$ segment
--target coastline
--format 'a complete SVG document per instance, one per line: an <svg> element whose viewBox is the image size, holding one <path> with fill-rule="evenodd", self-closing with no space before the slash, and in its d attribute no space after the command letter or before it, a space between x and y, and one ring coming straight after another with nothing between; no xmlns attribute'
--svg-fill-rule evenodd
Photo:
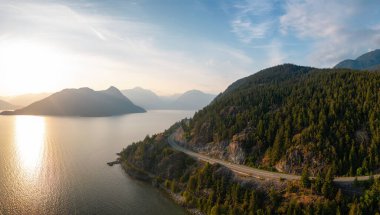
<svg viewBox="0 0 380 215"><path fill-rule="evenodd" d="M136 180L139 180L150 184L155 187L160 191L168 198L178 205L185 209L185 210L188 214L195 215L204 215L201 211L195 208L191 208L187 207L186 206L184 199L181 195L173 192L169 189L165 187L163 183L156 175L140 169L136 167L132 164L125 160L120 157L120 164L123 170L131 177Z"/></svg>

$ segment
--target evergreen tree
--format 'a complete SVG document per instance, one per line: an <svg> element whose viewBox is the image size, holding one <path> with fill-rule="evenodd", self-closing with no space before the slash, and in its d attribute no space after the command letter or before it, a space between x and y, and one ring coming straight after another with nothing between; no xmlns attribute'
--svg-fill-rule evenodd
<svg viewBox="0 0 380 215"><path fill-rule="evenodd" d="M303 186L303 187L308 188L310 187L310 180L309 175L308 168L306 165L303 169L301 177L301 182Z"/></svg>
<svg viewBox="0 0 380 215"><path fill-rule="evenodd" d="M217 215L221 214L220 209L220 208L219 204L216 204L216 205L212 207L210 214L211 215Z"/></svg>

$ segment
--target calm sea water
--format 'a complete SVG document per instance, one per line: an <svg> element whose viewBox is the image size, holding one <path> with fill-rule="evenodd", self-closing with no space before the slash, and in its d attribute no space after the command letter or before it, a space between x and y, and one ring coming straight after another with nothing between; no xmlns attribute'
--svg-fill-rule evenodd
<svg viewBox="0 0 380 215"><path fill-rule="evenodd" d="M142 139L148 134L152 134L163 131L175 122L183 118L192 116L193 112L189 111L152 111L147 113L126 115L117 117L91 118L69 117L8 116L0 116L0 214L138 214L148 215L153 214L185 214L184 210L173 203L160 192L148 184L134 180L125 174L119 165L109 167L106 162L115 160L117 152L131 143Z"/></svg>

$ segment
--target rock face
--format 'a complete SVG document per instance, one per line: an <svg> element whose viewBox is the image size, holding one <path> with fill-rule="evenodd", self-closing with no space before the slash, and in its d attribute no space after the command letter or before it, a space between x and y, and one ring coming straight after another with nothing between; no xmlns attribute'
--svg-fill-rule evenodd
<svg viewBox="0 0 380 215"><path fill-rule="evenodd" d="M66 89L56 93L46 98L36 102L24 108L13 111L8 111L1 113L4 115L42 115L65 116L101 117L119 115L131 113L140 113L146 111L142 108L135 105L127 98L115 87L111 87L106 90L100 91L95 91L89 88L71 89Z"/></svg>
<svg viewBox="0 0 380 215"><path fill-rule="evenodd" d="M360 70L375 70L380 69L380 49L378 49L364 54L354 60L350 59L345 60L337 64L334 68L344 68Z"/></svg>
<svg viewBox="0 0 380 215"><path fill-rule="evenodd" d="M227 150L228 154L228 160L232 161L234 163L240 164L244 164L246 156L242 146L241 138L244 138L244 133L243 136L240 134L238 135L234 135L233 138L232 142L229 143L228 146Z"/></svg>
<svg viewBox="0 0 380 215"><path fill-rule="evenodd" d="M245 164L246 155L243 149L242 143L245 137L245 134L239 134L234 136L232 141L228 142L229 141L211 142L204 144L195 144L202 142L197 142L191 141L190 143L186 141L184 137L184 133L183 129L178 129L175 138L176 141L181 144L181 146L189 148L200 153L209 155L209 156L239 164ZM202 138L198 138L197 140L204 139Z"/></svg>
<svg viewBox="0 0 380 215"><path fill-rule="evenodd" d="M324 168L331 161L327 159L320 154L315 152L318 150L312 145L305 146L297 146L293 147L287 151L285 156L277 163L275 167L279 172L284 172L301 175L303 168L306 164L309 168L310 174L314 176ZM334 155L335 152L332 150L328 152Z"/></svg>

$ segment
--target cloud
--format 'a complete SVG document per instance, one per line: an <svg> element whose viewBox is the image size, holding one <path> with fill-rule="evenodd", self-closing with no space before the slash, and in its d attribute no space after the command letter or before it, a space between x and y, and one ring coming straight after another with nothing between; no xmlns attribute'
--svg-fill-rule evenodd
<svg viewBox="0 0 380 215"><path fill-rule="evenodd" d="M0 3L0 39L4 43L16 43L20 40L26 40L31 43L47 45L64 56L64 64L74 65L63 75L70 78L55 87L60 88L86 86L97 88L103 88L112 85L123 87L142 86L165 93L181 92L186 90L195 88L216 93L224 89L231 81L249 73L248 67L252 64L250 57L240 50L221 44L205 40L195 41L191 38L185 38L174 42L185 43L190 42L200 44L191 50L177 49L162 45L161 41L169 41L173 35L172 31L153 24L126 17L107 15L91 12L80 7L70 6L63 3L21 2ZM212 59L212 63L206 64L208 59ZM94 7L90 3L87 7ZM0 91L7 90L0 87Z"/></svg>
<svg viewBox="0 0 380 215"><path fill-rule="evenodd" d="M282 1L272 0L242 0L234 5L236 11L230 22L230 26L232 31L241 42L248 44L252 47L269 47L263 51L268 57L267 62L271 65L275 62L280 62L279 59L286 60L293 56L293 61L304 64L311 64L312 66L327 67L332 66L346 58L351 58L359 55L371 49L379 48L380 44L380 13L377 1L337 0L322 0L318 1L310 0L286 0ZM284 46L290 43L299 44L298 51L293 51L292 55L284 54ZM304 54L294 57L296 52ZM298 49L293 44L292 47Z"/></svg>
<svg viewBox="0 0 380 215"><path fill-rule="evenodd" d="M287 0L285 7L285 14L280 17L280 25L282 32L286 34L289 30L295 32L298 37L309 37L316 38L325 37L333 34L343 27L343 18L351 15L352 11L348 9L342 10L344 11L339 10L340 6L339 2L329 1L311 1L307 0L303 1L297 0Z"/></svg>
<svg viewBox="0 0 380 215"><path fill-rule="evenodd" d="M236 34L236 35L242 42L246 43L250 43L254 40L264 38L271 27L273 27L274 21L268 18L268 14L272 11L274 6L271 1L259 0L245 0L247 1L240 2L234 5L234 7L237 11L232 20L230 24L232 28L232 32Z"/></svg>
<svg viewBox="0 0 380 215"><path fill-rule="evenodd" d="M306 40L310 41L312 47L308 59L313 65L320 66L331 66L345 58L356 56L371 48L377 48L380 44L380 29L376 28L380 22L375 23L371 23L372 20L378 20L378 4L373 1L366 1L344 0L331 1L325 0L318 1L306 0L287 0L284 8L285 12L280 18L280 27L283 34L292 34L302 40Z"/></svg>
<svg viewBox="0 0 380 215"><path fill-rule="evenodd" d="M276 28L278 28L279 18L276 14L276 7L279 7L282 3L275 0L244 0L239 2L235 3L234 8L236 10L230 23L232 31L241 42L247 44L250 49L260 49L262 60L256 62L256 66L261 68L277 65L285 62L288 55L283 52L283 43L280 38L276 38Z"/></svg>
<svg viewBox="0 0 380 215"><path fill-rule="evenodd" d="M242 17L239 17L232 22L232 32L234 32L240 40L246 43L249 43L254 39L264 38L267 32L271 25L271 22L260 23L258 24L254 24L249 20Z"/></svg>

